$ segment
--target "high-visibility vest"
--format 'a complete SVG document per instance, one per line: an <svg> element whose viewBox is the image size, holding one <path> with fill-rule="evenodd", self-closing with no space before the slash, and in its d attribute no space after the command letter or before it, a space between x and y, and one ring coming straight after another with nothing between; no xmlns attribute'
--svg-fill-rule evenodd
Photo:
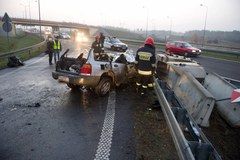
<svg viewBox="0 0 240 160"><path fill-rule="evenodd" d="M60 41L56 41L58 42L57 45L55 40L53 41L54 45L54 49L56 50L56 49L60 50Z"/></svg>

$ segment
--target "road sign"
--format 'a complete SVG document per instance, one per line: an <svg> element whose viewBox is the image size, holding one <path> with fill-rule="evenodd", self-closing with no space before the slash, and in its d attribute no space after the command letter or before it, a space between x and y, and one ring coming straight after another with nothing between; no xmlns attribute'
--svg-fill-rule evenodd
<svg viewBox="0 0 240 160"><path fill-rule="evenodd" d="M3 22L11 22L11 20L7 13L5 11L4 17L2 19Z"/></svg>
<svg viewBox="0 0 240 160"><path fill-rule="evenodd" d="M231 101L232 103L236 102L240 102L240 89L237 89L232 92Z"/></svg>
<svg viewBox="0 0 240 160"><path fill-rule="evenodd" d="M3 30L6 32L10 32L12 29L12 24L8 22L4 22L6 23L3 23L2 28L3 26Z"/></svg>

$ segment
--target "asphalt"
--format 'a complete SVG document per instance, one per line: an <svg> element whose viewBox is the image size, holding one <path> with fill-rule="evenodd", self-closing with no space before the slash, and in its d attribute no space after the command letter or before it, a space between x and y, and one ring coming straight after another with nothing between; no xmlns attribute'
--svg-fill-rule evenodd
<svg viewBox="0 0 240 160"><path fill-rule="evenodd" d="M41 55L25 62L24 66L16 68L7 68L0 71L0 79L1 83L0 88L0 160L22 160L31 159L38 160L47 159L52 160L56 159L61 160L72 159L70 160L89 159L95 159L97 151L103 130L104 123L107 116L106 112L108 108L114 107L114 112L113 131L109 139L110 149L108 158L116 160L135 159L136 153L133 114L137 100L136 95L132 87L117 89L113 100L108 97L112 96L99 97L89 91L81 90L73 91L64 84L58 82L51 77L51 72L55 69L54 65L48 66L48 56L42 53ZM227 61L217 61L199 56L198 60L209 69L213 70L223 76L235 79L239 79L239 63L235 63ZM76 56L81 53L86 46L72 44L71 41L63 41L63 49L70 48L70 52ZM110 100L114 102L109 104Z"/></svg>

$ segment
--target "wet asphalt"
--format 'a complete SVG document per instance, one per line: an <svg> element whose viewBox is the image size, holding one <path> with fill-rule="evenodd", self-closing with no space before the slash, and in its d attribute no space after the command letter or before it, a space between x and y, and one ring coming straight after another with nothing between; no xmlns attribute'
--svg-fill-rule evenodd
<svg viewBox="0 0 240 160"><path fill-rule="evenodd" d="M63 83L60 83L52 78L51 73L56 67L48 65L48 55L42 54L41 55L25 62L24 67L12 68L7 68L0 71L0 82L1 80L0 92L0 160L40 160L44 159L48 160L67 160L65 159L77 160L81 159L88 160L95 159L103 126L109 99L109 95L100 98L90 91L81 90L73 91ZM113 159L135 159L135 141L133 120L134 102L135 93L129 86L128 88L120 89L110 92L116 92L114 102L115 111L112 139L109 140L111 145L108 158ZM79 53L80 49L75 49L75 46L70 46L70 41L63 41L63 46L69 48L75 53Z"/></svg>
<svg viewBox="0 0 240 160"><path fill-rule="evenodd" d="M90 160L95 159L99 144L106 115L106 111L109 106L114 108L114 120L112 138L109 140L111 145L108 158L116 160L130 160L135 159L136 155L135 148L135 137L134 130L133 115L136 103L139 99L135 93L133 87L129 87L118 89L110 93L116 92L114 100L109 99L110 95L103 97L99 97L90 91L81 90L73 91L63 83L60 83L52 78L51 73L55 68L54 64L51 67L48 63L48 55L43 54L25 62L24 66L16 68L7 68L0 71L0 160L44 160L77 160L81 159L86 160ZM71 53L76 55L80 54L81 50L89 46L89 44L84 46L72 45L72 41L62 41L64 49L69 48ZM204 59L200 56L199 60ZM227 75L228 72L221 75ZM110 104L109 101L115 102ZM234 76L231 78L239 78Z"/></svg>

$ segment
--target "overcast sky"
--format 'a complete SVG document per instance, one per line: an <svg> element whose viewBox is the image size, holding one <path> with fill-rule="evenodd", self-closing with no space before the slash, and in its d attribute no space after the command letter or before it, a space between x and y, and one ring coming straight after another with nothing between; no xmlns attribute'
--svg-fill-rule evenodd
<svg viewBox="0 0 240 160"><path fill-rule="evenodd" d="M103 25L128 28L132 30L137 29L146 29L150 30L154 29L159 30L168 30L172 29L173 31L184 32L190 30L202 30L204 27L205 17L208 7L206 30L212 30L231 31L236 30L240 31L240 0L116 0L118 1L112 0L40 0L41 12L41 18L44 20L50 20L82 23L90 25ZM21 18L25 17L29 18L29 3L30 5L31 19L38 19L38 5L37 0L0 0L0 16L3 16L6 11L10 17L17 17ZM200 6L200 4L204 4L206 6Z"/></svg>

